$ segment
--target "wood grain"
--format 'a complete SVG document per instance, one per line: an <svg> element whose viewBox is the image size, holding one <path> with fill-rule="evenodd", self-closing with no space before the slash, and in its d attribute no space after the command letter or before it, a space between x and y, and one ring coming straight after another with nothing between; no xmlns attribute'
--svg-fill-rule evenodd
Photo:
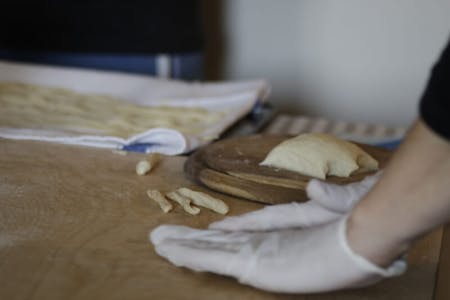
<svg viewBox="0 0 450 300"><path fill-rule="evenodd" d="M307 184L312 178L295 172L258 165L274 147L291 136L281 135L253 135L248 136L225 139L206 146L191 155L186 163L185 170L191 180L201 183L214 190L245 199L270 204L276 204L296 201L301 202L307 200L305 189ZM380 169L386 165L391 155L391 151L369 145L357 144L363 149L374 157L379 163ZM327 181L338 184L344 184L361 180L370 173L356 173L347 178L332 176L327 177Z"/></svg>
<svg viewBox="0 0 450 300"><path fill-rule="evenodd" d="M136 176L135 165L144 155L134 154L123 156L104 150L25 141L0 140L0 299L84 299L211 299L320 299L324 300L397 299L419 300L432 299L442 234L441 229L429 234L414 247L409 255L410 266L408 272L404 275L364 289L313 295L286 295L263 292L240 284L234 279L207 273L198 273L174 266L158 256L148 240L148 232L160 224L180 224L201 228L223 217L205 209L197 216L189 216L178 206L169 214L163 214L157 204L148 199L145 192L149 187L164 192L184 186L209 193L224 200L230 207L230 214L235 215L261 208L260 204L244 201L216 193L194 184L183 176L184 157L164 157L160 164L147 176ZM448 283L448 277L440 280L441 285ZM448 252L441 254L441 259L449 256Z"/></svg>
<svg viewBox="0 0 450 300"><path fill-rule="evenodd" d="M447 224L442 238L442 242L440 252L440 260L435 287L436 287L434 300L446 300L450 299L450 283L449 285L450 279L450 224Z"/></svg>

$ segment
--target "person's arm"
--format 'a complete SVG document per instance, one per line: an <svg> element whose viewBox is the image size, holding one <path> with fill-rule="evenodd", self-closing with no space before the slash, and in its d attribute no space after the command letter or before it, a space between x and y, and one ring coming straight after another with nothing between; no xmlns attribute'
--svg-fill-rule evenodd
<svg viewBox="0 0 450 300"><path fill-rule="evenodd" d="M417 239L450 219L450 142L435 134L423 121L419 120L412 128L404 142L395 154L377 185L356 206L349 217L347 231L349 244L354 251L380 266L386 266L407 250Z"/></svg>

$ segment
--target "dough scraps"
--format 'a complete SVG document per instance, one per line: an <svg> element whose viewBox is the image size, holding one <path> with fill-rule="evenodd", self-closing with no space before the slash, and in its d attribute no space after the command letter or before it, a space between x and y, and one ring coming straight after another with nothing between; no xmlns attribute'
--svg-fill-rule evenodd
<svg viewBox="0 0 450 300"><path fill-rule="evenodd" d="M200 192L189 189L184 187L176 190L181 195L186 197L192 200L195 205L204 207L224 215L228 213L229 209L226 203L219 199L213 197L205 193Z"/></svg>
<svg viewBox="0 0 450 300"><path fill-rule="evenodd" d="M156 190L149 190L151 189L147 190L147 195L148 195L150 199L154 200L160 207L163 212L166 213L170 212L173 208L172 204L162 195L160 191Z"/></svg>

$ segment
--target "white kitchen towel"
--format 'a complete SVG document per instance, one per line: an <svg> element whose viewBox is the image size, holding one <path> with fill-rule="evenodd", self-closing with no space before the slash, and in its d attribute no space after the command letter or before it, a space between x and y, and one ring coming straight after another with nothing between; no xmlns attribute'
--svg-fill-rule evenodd
<svg viewBox="0 0 450 300"><path fill-rule="evenodd" d="M108 95L127 102L142 105L155 106L198 107L213 111L225 111L224 117L213 126L204 129L200 134L192 135L186 135L176 130L165 128L153 128L125 139L112 136L81 135L77 136L69 135L56 131L35 130L27 128L10 128L0 127L0 137L6 138L39 140L107 148L161 153L171 155L186 153L208 143L226 130L230 126L250 112L258 103L266 100L270 92L270 85L264 80L248 80L244 81L207 83L162 79L147 76L126 74L122 73L27 64L4 61L0 61L0 81L7 82L18 82L45 86L66 88L79 93L88 93Z"/></svg>

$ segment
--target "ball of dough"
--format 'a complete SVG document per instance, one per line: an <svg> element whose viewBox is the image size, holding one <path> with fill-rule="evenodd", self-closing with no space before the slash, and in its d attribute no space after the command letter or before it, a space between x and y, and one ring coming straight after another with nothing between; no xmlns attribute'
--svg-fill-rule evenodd
<svg viewBox="0 0 450 300"><path fill-rule="evenodd" d="M284 141L271 150L264 160L260 165L269 166L292 171L316 178L325 179L327 175L332 175L342 177L349 177L355 170L367 171L378 170L378 162L372 157L355 144L340 139L332 135L319 133L306 133Z"/></svg>

